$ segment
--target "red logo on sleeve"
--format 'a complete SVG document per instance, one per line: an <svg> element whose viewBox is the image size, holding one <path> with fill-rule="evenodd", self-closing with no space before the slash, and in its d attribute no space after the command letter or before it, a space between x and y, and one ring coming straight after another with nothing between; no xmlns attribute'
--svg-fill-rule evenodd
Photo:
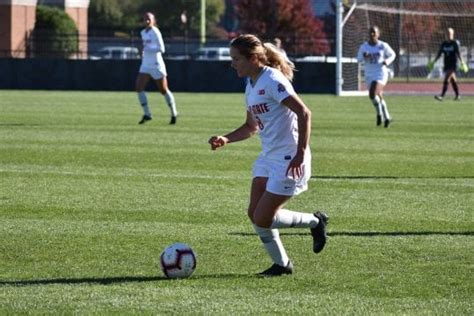
<svg viewBox="0 0 474 316"><path fill-rule="evenodd" d="M263 89L262 89L258 91L258 95L264 95L265 94L265 90Z"/></svg>

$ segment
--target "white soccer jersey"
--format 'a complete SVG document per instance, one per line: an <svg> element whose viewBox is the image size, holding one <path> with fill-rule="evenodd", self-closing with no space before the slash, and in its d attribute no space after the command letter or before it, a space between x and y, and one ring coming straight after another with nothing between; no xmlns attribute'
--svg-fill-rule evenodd
<svg viewBox="0 0 474 316"><path fill-rule="evenodd" d="M142 66L156 68L165 73L166 73L165 65L161 54L165 52L165 48L161 33L157 27L154 26L150 28L146 28L141 31L141 35L143 44Z"/></svg>
<svg viewBox="0 0 474 316"><path fill-rule="evenodd" d="M295 92L290 82L279 70L269 67L265 67L253 87L248 79L248 81L245 92L247 111L250 112L256 122L258 123L259 133L262 145L262 154L267 155L293 155L296 150L298 141L298 134L297 115L287 107L281 104L284 99L291 95L295 95Z"/></svg>
<svg viewBox="0 0 474 316"><path fill-rule="evenodd" d="M384 61L388 65L392 63L395 59L396 55L392 48L385 42L379 40L377 44L373 46L366 42L360 46L358 53L357 58L359 62L364 62L364 67L366 79L369 78L373 78L373 80L377 80L380 78L384 78L388 77L388 70L383 63ZM368 56L364 58L364 52Z"/></svg>

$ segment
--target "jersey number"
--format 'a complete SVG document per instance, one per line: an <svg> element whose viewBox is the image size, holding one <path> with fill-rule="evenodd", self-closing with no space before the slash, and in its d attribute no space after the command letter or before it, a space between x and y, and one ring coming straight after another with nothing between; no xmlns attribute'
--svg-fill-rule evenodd
<svg viewBox="0 0 474 316"><path fill-rule="evenodd" d="M264 129L264 125L260 118L257 116L255 116L256 121L260 130L263 130Z"/></svg>

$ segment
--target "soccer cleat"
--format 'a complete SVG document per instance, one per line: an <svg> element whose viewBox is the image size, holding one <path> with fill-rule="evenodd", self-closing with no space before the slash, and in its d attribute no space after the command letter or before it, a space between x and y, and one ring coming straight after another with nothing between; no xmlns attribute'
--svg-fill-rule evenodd
<svg viewBox="0 0 474 316"><path fill-rule="evenodd" d="M329 218L326 213L321 212L317 211L313 215L319 219L319 223L318 224L315 228L311 228L311 234L313 238L313 250L316 254L322 251L326 243L327 239L326 226L328 222Z"/></svg>
<svg viewBox="0 0 474 316"><path fill-rule="evenodd" d="M286 267L281 266L277 264L273 264L271 267L257 275L265 277L270 277L279 276L287 274L292 274L293 272L293 265L291 261L290 260Z"/></svg>
<svg viewBox="0 0 474 316"><path fill-rule="evenodd" d="M391 122L391 120L390 119L386 119L384 123L384 127L387 128L388 128Z"/></svg>
<svg viewBox="0 0 474 316"><path fill-rule="evenodd" d="M177 120L177 116L172 116L169 124L172 125L176 124Z"/></svg>
<svg viewBox="0 0 474 316"><path fill-rule="evenodd" d="M437 96L434 96L435 99L439 101L443 101L443 97L441 96L435 95Z"/></svg>
<svg viewBox="0 0 474 316"><path fill-rule="evenodd" d="M377 115L376 120L376 125L379 126L382 124L382 119L381 115Z"/></svg>
<svg viewBox="0 0 474 316"><path fill-rule="evenodd" d="M454 100L457 101L461 101L461 97L462 96L458 95L456 96L455 96Z"/></svg>
<svg viewBox="0 0 474 316"><path fill-rule="evenodd" d="M152 120L152 117L147 115L143 115L142 119L140 120L138 124L143 124L148 121Z"/></svg>

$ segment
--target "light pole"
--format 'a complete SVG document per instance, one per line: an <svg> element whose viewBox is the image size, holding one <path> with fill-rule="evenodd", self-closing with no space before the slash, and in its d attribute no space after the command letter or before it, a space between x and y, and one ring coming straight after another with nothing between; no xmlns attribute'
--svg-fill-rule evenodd
<svg viewBox="0 0 474 316"><path fill-rule="evenodd" d="M200 45L202 48L205 44L206 40L206 2L205 0L201 0L201 6L200 33Z"/></svg>
<svg viewBox="0 0 474 316"><path fill-rule="evenodd" d="M187 41L188 35L187 12L185 11L184 10L181 14L181 20L184 30L184 50L186 58L188 56Z"/></svg>
<svg viewBox="0 0 474 316"><path fill-rule="evenodd" d="M343 79L342 76L342 38L343 26L342 28L343 22L343 4L342 0L336 0L336 96L340 96L342 92Z"/></svg>

